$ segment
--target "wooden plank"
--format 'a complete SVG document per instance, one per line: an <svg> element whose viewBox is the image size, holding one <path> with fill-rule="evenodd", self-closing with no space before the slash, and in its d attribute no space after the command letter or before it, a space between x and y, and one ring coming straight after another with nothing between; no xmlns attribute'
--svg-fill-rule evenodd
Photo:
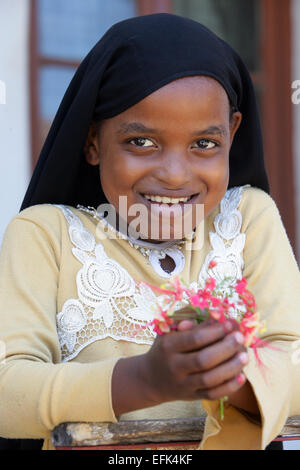
<svg viewBox="0 0 300 470"><path fill-rule="evenodd" d="M202 437L205 421L205 417L200 418L173 419L161 420L120 421L117 423L64 423L56 427L52 433L52 441L54 446L87 446L123 444L133 444L153 442L199 441Z"/></svg>
<svg viewBox="0 0 300 470"><path fill-rule="evenodd" d="M170 443L169 446L179 442L183 445L192 445L193 441L197 445L202 438L204 429L205 417L156 420L122 421L115 423L106 422L102 423L97 422L93 423L64 423L56 427L52 432L52 442L55 447L75 447L98 446L104 447L115 445L137 445L145 443L151 443L150 445L157 443ZM294 436L300 435L300 416L295 416L288 419L280 435L282 437L286 436L290 439Z"/></svg>
<svg viewBox="0 0 300 470"><path fill-rule="evenodd" d="M157 443L133 444L124 445L98 446L91 446L57 447L57 450L109 450L113 451L132 450L130 451L139 450L169 450L198 450L200 441L195 441L191 442L187 442L167 443Z"/></svg>
<svg viewBox="0 0 300 470"><path fill-rule="evenodd" d="M281 432L281 435L295 435L300 434L300 416L293 416L295 417L290 417L287 421L284 427Z"/></svg>

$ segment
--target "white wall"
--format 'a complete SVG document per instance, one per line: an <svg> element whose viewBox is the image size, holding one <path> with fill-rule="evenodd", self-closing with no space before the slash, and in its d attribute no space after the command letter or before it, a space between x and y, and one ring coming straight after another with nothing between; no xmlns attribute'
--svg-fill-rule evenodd
<svg viewBox="0 0 300 470"><path fill-rule="evenodd" d="M0 207L1 211L0 224L0 244L2 239L5 228L12 217L17 214L29 181L30 173L30 155L29 86L29 0L0 0L0 81L5 82L6 94L6 103L3 105L3 98L0 102Z"/></svg>

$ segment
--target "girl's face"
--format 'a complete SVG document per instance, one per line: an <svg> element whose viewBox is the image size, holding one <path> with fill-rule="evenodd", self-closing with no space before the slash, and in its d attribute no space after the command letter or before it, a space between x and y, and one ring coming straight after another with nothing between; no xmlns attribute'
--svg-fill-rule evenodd
<svg viewBox="0 0 300 470"><path fill-rule="evenodd" d="M182 222L185 213L192 214L192 229L197 223L196 213L203 204L205 217L219 204L227 189L229 177L229 151L235 134L241 122L241 114L237 111L230 120L230 109L228 97L222 86L213 78L202 76L194 76L176 80L162 87L119 115L101 122L100 126L91 126L85 147L86 160L93 165L99 165L101 184L107 199L120 214L119 196L125 196L129 214L127 220L128 224L139 215L129 209L133 204L141 204L147 215L148 232L143 233L143 237L153 241L178 238L175 233L178 227L178 222ZM158 220L160 225L158 232L150 232L151 223ZM165 236L162 229L167 222L170 227L169 235Z"/></svg>

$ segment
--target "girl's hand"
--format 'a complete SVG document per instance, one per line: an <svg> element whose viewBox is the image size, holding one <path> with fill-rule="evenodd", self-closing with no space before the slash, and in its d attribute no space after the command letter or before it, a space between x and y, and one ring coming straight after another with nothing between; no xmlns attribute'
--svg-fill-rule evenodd
<svg viewBox="0 0 300 470"><path fill-rule="evenodd" d="M236 397L247 380L241 371L248 361L246 349L243 345L243 336L238 332L231 329L235 327L230 322L222 323L208 321L197 325L192 321L185 320L178 323L178 330L156 338L151 348L147 353L132 357L120 358L114 366L111 383L112 405L116 416L132 411L157 405L164 402L179 400L191 401L200 399L217 400L225 396ZM246 398L235 398L237 405L248 406L250 393L246 393ZM253 399L254 404L250 410L255 408L255 399Z"/></svg>
<svg viewBox="0 0 300 470"><path fill-rule="evenodd" d="M232 331L233 327L231 323L205 322L195 326L193 322L185 320L179 324L178 331L157 337L148 353L145 354L141 366L141 374L147 385L149 399L154 403L159 403L176 400L192 400L201 399L216 400L234 393L244 385L246 379L242 371L248 360L246 349L243 345L243 335L237 331Z"/></svg>

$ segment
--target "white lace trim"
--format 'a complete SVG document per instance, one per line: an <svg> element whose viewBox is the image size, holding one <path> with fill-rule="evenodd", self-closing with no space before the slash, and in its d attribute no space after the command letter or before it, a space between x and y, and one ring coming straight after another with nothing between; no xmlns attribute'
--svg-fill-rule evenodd
<svg viewBox="0 0 300 470"><path fill-rule="evenodd" d="M232 188L227 191L220 204L220 213L215 217L214 224L216 232L210 232L209 236L212 249L207 255L199 274L198 280L199 286L204 286L205 281L208 277L212 277L216 279L217 283L223 281L226 277L230 277L231 284L237 280L242 278L242 272L244 265L244 261L242 257L242 253L245 245L246 235L240 232L242 224L242 216L238 209L242 196L243 189L250 186L248 185L245 186ZM209 268L211 261L215 261L217 263L215 267Z"/></svg>
<svg viewBox="0 0 300 470"><path fill-rule="evenodd" d="M83 225L79 217L72 212L68 207L61 205L56 205L63 213L69 225L69 235L73 245L72 250L75 257L82 263L82 267L78 272L76 278L78 299L68 299L64 304L62 310L57 316L57 327L63 362L73 359L84 348L95 341L109 337L118 340L122 340L142 344L152 344L156 334L146 324L153 319L153 312L156 302L156 297L150 288L143 284L138 286L126 270L117 262L106 255L103 245L96 242L95 237ZM237 187L227 191L220 205L221 211L216 217L214 223L216 232L209 233L212 250L207 256L201 270L198 280L199 285L203 285L207 277L212 276L218 281L229 275L235 280L242 277L243 260L241 255L245 242L245 234L240 233L242 218L241 214L237 209L241 199L243 187ZM217 262L216 268L210 269L209 263L213 260ZM195 287L195 282L190 285Z"/></svg>
<svg viewBox="0 0 300 470"><path fill-rule="evenodd" d="M96 242L94 237L89 231L85 229L79 217L74 214L69 208L62 206L57 206L62 210L69 224L69 233L73 246L72 251L74 255L83 265L77 274L76 279L78 295L78 299L70 299L65 302L61 311L57 316L57 326L62 355L62 361L71 360L86 346L99 339L110 337L117 340L122 340L145 344L152 344L155 334L150 327L143 328L153 317L152 307L156 299L155 295L150 288L144 285L138 287L125 269L114 260L107 257L103 245Z"/></svg>

